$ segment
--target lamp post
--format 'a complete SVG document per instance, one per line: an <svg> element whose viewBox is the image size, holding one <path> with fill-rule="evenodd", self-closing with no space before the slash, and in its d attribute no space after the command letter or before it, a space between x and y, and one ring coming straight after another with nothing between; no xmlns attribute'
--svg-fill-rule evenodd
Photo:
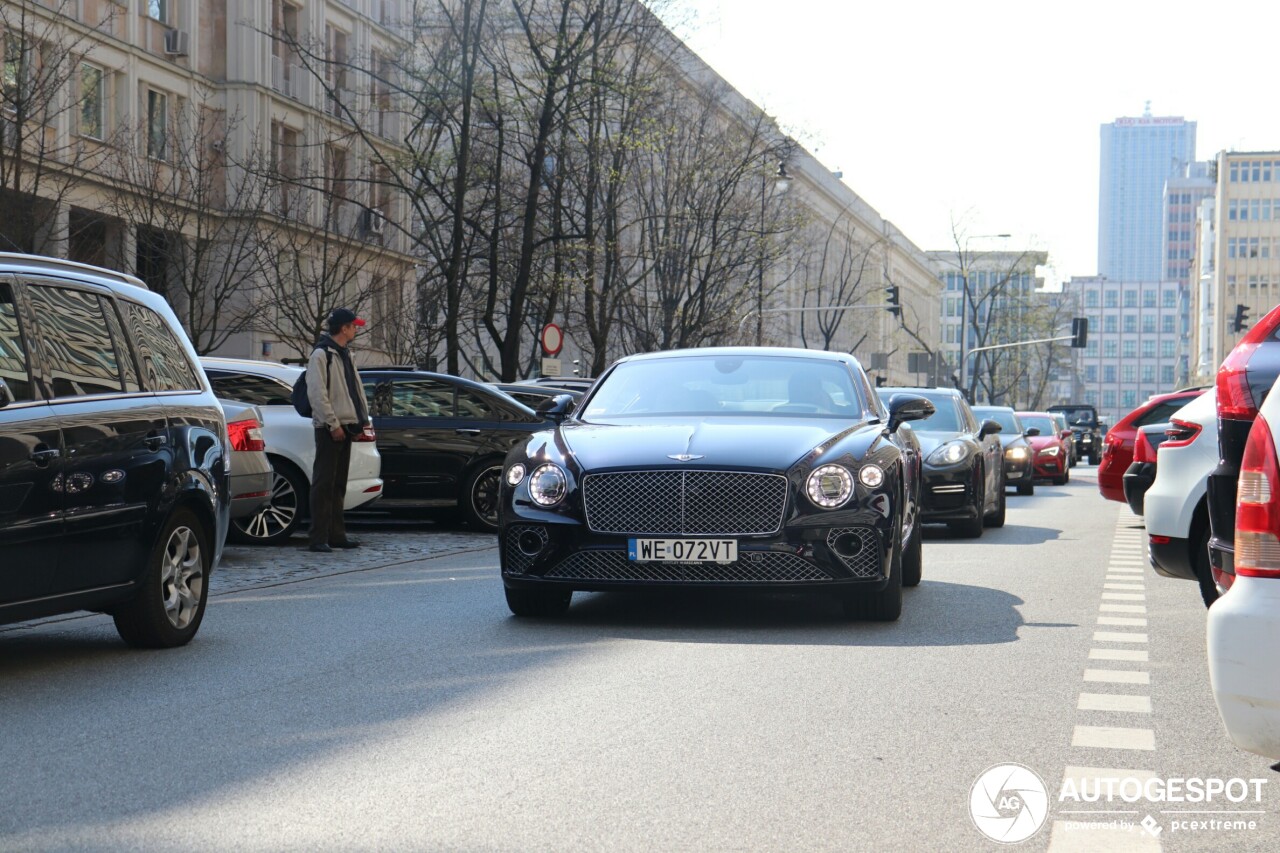
<svg viewBox="0 0 1280 853"><path fill-rule="evenodd" d="M763 322L765 286L764 279L766 258L765 233L767 202L770 195L769 189L772 182L773 191L780 195L789 189L791 178L786 171L784 162L779 162L776 171L771 175L766 172L762 176L760 198L760 261L758 270L756 316L755 345L760 347L763 342Z"/></svg>
<svg viewBox="0 0 1280 853"><path fill-rule="evenodd" d="M960 342L960 389L965 397L969 398L966 363L967 335L969 324L968 308L969 300L969 279L967 267L969 241L975 239L1006 239L1012 236L1007 233L997 234L975 235L966 238L959 252L959 262L962 291ZM975 363L975 374L978 369Z"/></svg>

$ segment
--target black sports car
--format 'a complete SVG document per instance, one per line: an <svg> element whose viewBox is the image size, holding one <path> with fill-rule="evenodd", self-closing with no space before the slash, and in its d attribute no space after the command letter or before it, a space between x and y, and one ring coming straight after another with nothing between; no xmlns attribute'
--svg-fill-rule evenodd
<svg viewBox="0 0 1280 853"><path fill-rule="evenodd" d="M857 360L850 355L797 349L743 347L685 350L630 356L614 364L554 430L539 432L511 451L504 462L500 525L501 567L509 608L518 616L555 616L567 610L573 591L661 585L821 590L839 596L850 616L892 621L901 614L902 586L920 582L921 534L918 523L918 452L903 422L928 416L934 407L921 397L904 393L882 406Z"/></svg>
<svg viewBox="0 0 1280 853"><path fill-rule="evenodd" d="M954 389L879 388L882 400L890 400L897 394L910 393L920 395L934 403L935 413L911 427L919 440L923 457L922 518L924 522L946 522L957 535L973 538L980 537L984 527L1002 527L1005 522L1006 505L1003 451L998 435L1001 430L999 423L989 420L979 421L965 399Z"/></svg>

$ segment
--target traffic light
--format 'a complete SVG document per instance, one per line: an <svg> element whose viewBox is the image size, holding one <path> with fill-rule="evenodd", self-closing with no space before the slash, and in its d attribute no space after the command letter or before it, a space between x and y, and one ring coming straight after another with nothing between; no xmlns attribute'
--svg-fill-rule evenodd
<svg viewBox="0 0 1280 853"><path fill-rule="evenodd" d="M1232 322L1232 332L1239 333L1248 328L1247 320L1250 310L1247 305L1237 304L1234 318Z"/></svg>
<svg viewBox="0 0 1280 853"><path fill-rule="evenodd" d="M878 388L886 386L886 377L880 376L875 377L875 386Z"/></svg>
<svg viewBox="0 0 1280 853"><path fill-rule="evenodd" d="M885 288L886 296L886 309L895 316L900 317L901 313L900 288L896 285L890 285Z"/></svg>
<svg viewBox="0 0 1280 853"><path fill-rule="evenodd" d="M1071 348L1085 348L1087 344L1088 326L1088 318L1078 317L1072 319L1072 335Z"/></svg>

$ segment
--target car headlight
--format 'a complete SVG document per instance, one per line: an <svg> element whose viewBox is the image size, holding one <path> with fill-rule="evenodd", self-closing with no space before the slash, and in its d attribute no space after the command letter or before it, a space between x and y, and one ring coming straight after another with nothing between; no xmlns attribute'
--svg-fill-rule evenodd
<svg viewBox="0 0 1280 853"><path fill-rule="evenodd" d="M1025 460L1028 456L1027 448L1021 447L1015 447L1007 449L1006 454L1011 460L1018 461Z"/></svg>
<svg viewBox="0 0 1280 853"><path fill-rule="evenodd" d="M884 470L877 465L873 464L866 464L859 469L858 476L861 483L870 488L878 488L884 481Z"/></svg>
<svg viewBox="0 0 1280 853"><path fill-rule="evenodd" d="M1040 451L1039 455L1046 456L1055 457L1059 455L1061 451L1058 446L1051 446Z"/></svg>
<svg viewBox="0 0 1280 853"><path fill-rule="evenodd" d="M848 469L839 465L823 465L814 470L807 479L806 490L809 498L816 506L827 509L837 508L847 502L853 491L853 478Z"/></svg>
<svg viewBox="0 0 1280 853"><path fill-rule="evenodd" d="M525 465L521 463L517 463L509 468L506 473L506 482L511 486L517 486L524 478L526 473L526 469Z"/></svg>
<svg viewBox="0 0 1280 853"><path fill-rule="evenodd" d="M556 465L548 463L540 466L533 471L529 478L529 489L531 498L538 504L545 507L553 506L561 502L567 494L567 479L563 471Z"/></svg>
<svg viewBox="0 0 1280 853"><path fill-rule="evenodd" d="M954 465L964 461L969 455L968 446L962 442L950 442L935 449L927 458L928 463L935 465Z"/></svg>

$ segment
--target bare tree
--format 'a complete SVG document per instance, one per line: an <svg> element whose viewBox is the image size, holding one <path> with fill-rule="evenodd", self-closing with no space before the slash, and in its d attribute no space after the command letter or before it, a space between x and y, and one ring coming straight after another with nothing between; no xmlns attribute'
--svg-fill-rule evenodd
<svg viewBox="0 0 1280 853"><path fill-rule="evenodd" d="M858 317L848 309L855 306L859 309L875 305L869 298L880 281L879 259L885 250L880 235L861 234L846 210L841 212L825 227L809 224L796 241L805 248L799 271L803 308L816 310L798 312L801 342L805 346L829 350L849 319ZM867 337L866 331L847 345L850 351L858 349Z"/></svg>

